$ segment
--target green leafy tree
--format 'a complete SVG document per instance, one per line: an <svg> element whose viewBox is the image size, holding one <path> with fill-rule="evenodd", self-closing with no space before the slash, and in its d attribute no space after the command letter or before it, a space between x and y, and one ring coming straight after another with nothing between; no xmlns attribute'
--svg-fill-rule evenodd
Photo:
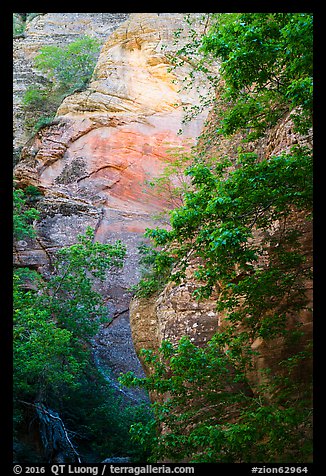
<svg viewBox="0 0 326 476"><path fill-rule="evenodd" d="M114 245L93 242L94 232L89 228L84 235L80 235L76 244L59 250L53 273L47 282L36 273L17 271L15 275L15 290L14 299L15 311L14 330L16 339L14 340L15 358L15 383L18 389L16 395L21 394L24 389L29 389L30 394L39 399L45 399L50 395L59 397L61 384L69 381L73 384L79 381L77 376L89 358L90 349L88 344L97 331L100 320L108 311L102 304L103 298L93 287L93 278L104 280L106 270L112 267L121 267L126 248L119 241ZM26 291L21 286L21 279L27 276L28 280L37 283L36 290Z"/></svg>
<svg viewBox="0 0 326 476"><path fill-rule="evenodd" d="M138 250L140 254L140 260L141 280L131 289L140 297L147 297L162 290L170 274L173 264L175 260L170 254L163 251L160 251L151 246L147 245L146 243L142 243L139 247Z"/></svg>
<svg viewBox="0 0 326 476"><path fill-rule="evenodd" d="M198 298L209 297L214 289L219 288L220 294L217 309L224 314L228 330L218 333L205 349L198 349L186 339L182 339L177 349L162 346L160 357L145 353L149 367L155 369L152 376L142 381L130 375L124 383L143 385L149 390L168 398L154 405L158 428L152 422L144 428L141 424L131 427L136 440L151 448L153 461L167 457L177 461L190 457L194 462L233 462L304 461L311 456L311 404L310 383L298 377L298 367L307 368L310 352L304 341L298 313L307 307L305 283L311 276L311 264L306 262L296 228L281 226L281 233L271 238L270 234L258 244L252 239L255 228L267 231L273 221L280 220L284 226L293 206L310 213L312 192L312 165L310 151L297 149L290 154L257 163L253 155L241 157L243 166L231 171L225 180L225 170L220 164L214 172L201 163L189 168L196 190L186 195L185 205L171 213L172 231L154 230L147 233L155 239L156 244L170 245L169 249L176 262L182 262L179 272L173 272L169 279L175 280L184 276L190 254L200 257L202 263L196 271L198 285L195 294ZM257 337L270 340L282 336L286 341L288 355L276 373L268 374L268 369L264 369L270 384L255 388L257 398L236 387L240 382L249 387L246 375L251 371L254 354L250 346ZM266 255L270 257L268 266L259 260ZM288 328L289 319L293 327Z"/></svg>
<svg viewBox="0 0 326 476"><path fill-rule="evenodd" d="M173 161L167 164L162 172L159 176L145 182L145 191L151 196L160 197L166 204L166 210L156 217L162 220L168 211L183 204L183 196L189 188L190 182L188 178L185 174L185 170L191 163L191 154L178 151L170 155L171 159L173 156Z"/></svg>
<svg viewBox="0 0 326 476"><path fill-rule="evenodd" d="M290 112L299 132L304 133L311 127L313 100L313 15L308 13L250 13L234 15L230 18L224 14L218 14L210 33L204 37L202 49L221 59L221 73L226 86L222 88L222 97L227 106L227 111L224 115L221 126L221 133L229 135L239 130L248 130L248 139L259 137L267 128L274 125L286 112Z"/></svg>
<svg viewBox="0 0 326 476"><path fill-rule="evenodd" d="M39 87L32 84L26 91L23 98L23 107L26 114L25 122L26 126L34 132L51 123L55 117L56 111L63 99L76 91L84 90L88 85L92 77L99 53L100 49L100 44L97 39L85 36L63 47L55 46L45 46L41 48L39 54L35 57L34 64L36 69L42 72L48 82L45 86Z"/></svg>
<svg viewBox="0 0 326 476"><path fill-rule="evenodd" d="M76 344L70 331L59 327L53 318L49 309L40 307L38 303L39 297L36 291L32 290L27 291L22 285L27 279L41 285L41 279L38 273L26 269L22 269L14 273L14 393L16 398L31 400L43 399L48 392L60 392L65 385L77 385L78 377L85 364L84 357L76 351Z"/></svg>
<svg viewBox="0 0 326 476"><path fill-rule="evenodd" d="M78 237L77 243L59 250L53 264L52 274L45 279L38 272L23 268L14 270L14 345L13 349L14 365L14 429L19 461L29 461L34 448L29 448L21 442L20 435L33 425L34 414L30 410L37 401L58 412L69 429L77 433L73 440L78 442L85 459L104 458L112 454L124 454L135 458L142 454L142 449L130 441L128 430L132 422L136 421L145 423L151 416L147 408L143 409L135 404L130 409L117 395L116 391L104 378L95 366L92 354L91 342L99 327L101 320L108 319L108 310L103 303L103 298L96 289L96 285L108 276L108 272L113 268L121 268L126 250L121 241L114 244L103 244L94 241L94 231L88 227L85 234Z"/></svg>
<svg viewBox="0 0 326 476"><path fill-rule="evenodd" d="M175 267L165 280L180 282L194 257L200 259L194 276L198 283L194 294L198 299L210 297L213 291L218 291L217 309L223 316L224 326L202 350L182 338L177 347L165 342L157 355L144 352L153 374L142 381L128 374L124 380L131 385L140 384L161 396L154 405L156 424L133 426L134 438L151 448L153 460L166 457L176 462L186 458L196 462L303 462L311 459L311 383L309 379L311 350L302 328L300 313L309 311L306 284L311 278L311 262L307 256L301 230L312 218L312 148L296 145L286 152L264 159L256 153L239 150L237 161L232 158L207 159L204 152L199 154L185 173L191 178L191 187L183 196L184 204L170 212L170 229L153 229L146 232L156 247L163 247L163 254L173 260ZM201 50L221 59L221 78L216 106L219 116L209 133L224 139L240 131L247 141L259 138L288 114L293 118L296 133L307 133L312 125L312 14L276 14L220 14L202 43ZM252 350L252 344L258 338L270 343L282 339L285 351L284 358L272 369L266 366L260 370L263 384L255 384L251 395L249 377L258 354Z"/></svg>
<svg viewBox="0 0 326 476"><path fill-rule="evenodd" d="M63 47L51 46L45 46L41 49L39 54L35 58L35 67L42 72L59 87L69 94L76 89L85 88L88 84L92 76L96 63L99 54L100 44L96 39L85 36Z"/></svg>
<svg viewBox="0 0 326 476"><path fill-rule="evenodd" d="M245 346L245 337L234 334L231 342L231 330L215 335L204 348L198 348L186 337L181 338L177 347L164 340L157 356L151 351L142 351L144 361L152 368L150 377L140 379L130 372L124 375L120 380L126 385L142 386L156 396L156 401L153 405L155 420L149 420L146 424L142 422L134 423L131 427L132 439L150 452L149 462L156 462L167 458L171 461L180 461L222 463L261 462L259 463L310 461L312 450L311 441L307 436L311 428L311 410L306 404L306 399L310 389L294 383L291 375L295 366L300 366L306 356L300 355L295 362L287 360L281 363L286 370L281 379L277 377L257 388L255 396L249 387L243 367L236 365L238 359L234 359L235 343ZM288 394L295 391L300 393L301 400L287 405ZM277 389L277 397L271 403L269 395ZM233 343L233 348L225 353L225 345ZM286 389L283 385L288 380Z"/></svg>
<svg viewBox="0 0 326 476"><path fill-rule="evenodd" d="M47 95L46 91L39 90L32 86L33 87L28 87L24 95L23 100L23 106L25 106L25 108L29 107L35 109L40 109L43 107L45 100L46 102Z"/></svg>
<svg viewBox="0 0 326 476"><path fill-rule="evenodd" d="M125 246L118 240L114 245L104 244L94 241L94 231L89 227L84 235L78 237L78 243L58 250L54 274L49 280L48 285L50 289L42 296L45 304L56 318L58 324L68 330L80 340L88 342L98 330L98 325L107 315L107 308L103 304L103 296L94 289L94 282L104 280L107 271L113 267L121 267L126 250Z"/></svg>

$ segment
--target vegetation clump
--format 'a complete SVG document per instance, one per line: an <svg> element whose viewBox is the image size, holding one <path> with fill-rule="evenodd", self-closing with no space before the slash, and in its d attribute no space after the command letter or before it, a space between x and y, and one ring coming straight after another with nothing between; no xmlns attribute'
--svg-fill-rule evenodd
<svg viewBox="0 0 326 476"><path fill-rule="evenodd" d="M65 97L79 91L86 89L92 77L99 53L100 48L100 44L97 39L84 36L62 47L56 46L45 46L41 48L39 53L34 60L34 67L45 76L45 85L41 87L32 84L26 91L23 98L23 105L26 115L26 126L34 132L47 125L51 124L55 116L57 109Z"/></svg>
<svg viewBox="0 0 326 476"><path fill-rule="evenodd" d="M90 458L102 459L118 452L137 459L143 455L141 448L131 443L128 433L130 424L136 420L145 422L150 416L148 409L138 405L129 406L117 396L113 387L106 381L95 364L92 355L92 340L98 331L100 323L109 319L109 312L100 293L96 289L96 283L103 281L110 269L122 267L126 250L124 245L119 241L114 244L103 244L94 241L94 230L88 228L85 234L78 237L77 243L59 250L54 261L51 275L46 277L34 270L26 268L18 268L14 270L13 362L14 366L14 417L15 457L21 463L41 458L42 463L46 455L39 455L31 439L24 444L19 436L23 433L29 435L31 428L37 428L34 408L40 405L57 413L72 434L71 439L84 460ZM30 214L21 216L15 231L17 238L31 234ZM22 194L18 193L19 206L21 206Z"/></svg>
<svg viewBox="0 0 326 476"><path fill-rule="evenodd" d="M258 139L267 136L269 130L290 115L297 138L312 132L312 15L307 13L213 14L210 30L202 39L199 50L220 60L221 79L217 82L218 94L214 105L215 113L203 140L204 145L186 171L192 185L183 193L183 204L170 212L170 229L157 228L146 231L157 251L152 255L155 271L162 255L163 262L176 267L164 275L165 281L180 282L194 257L201 259L194 276L197 281L194 298L209 298L216 289L220 295L215 307L223 317L224 327L202 348L198 348L184 336L175 347L169 342L163 342L158 354L143 350L143 356L152 371L150 376L142 380L129 373L122 380L128 385L141 385L160 396L153 407L157 419L148 425L136 424L131 429L134 439L151 450L151 461L163 460L201 462L309 462L312 457L311 343L303 331L302 313L310 312L306 285L312 277L311 262L307 254L302 233L307 228L312 217L312 147L300 142L283 152L265 157L254 150ZM231 140L235 133L242 133L242 143L236 156L211 158L206 155L210 141ZM284 350L278 361L272 365L265 363L258 372L255 366L261 354L254 344L259 339L270 345L282 345ZM155 273L145 278L140 287L140 296L157 290L152 285ZM252 382L252 371L258 373L258 381Z"/></svg>
<svg viewBox="0 0 326 476"><path fill-rule="evenodd" d="M28 237L32 238L36 236L35 230L33 227L33 222L38 219L40 215L39 211L35 208L30 206L28 200L31 195L39 193L34 189L28 188L24 191L21 189L13 189L13 224L14 238L17 240L21 240Z"/></svg>

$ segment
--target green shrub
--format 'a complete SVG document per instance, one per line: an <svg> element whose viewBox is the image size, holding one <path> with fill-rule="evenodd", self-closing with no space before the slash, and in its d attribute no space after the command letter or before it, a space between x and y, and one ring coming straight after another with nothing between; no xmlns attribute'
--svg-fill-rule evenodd
<svg viewBox="0 0 326 476"><path fill-rule="evenodd" d="M36 88L32 86L30 86L26 91L23 97L22 103L25 108L41 109L44 105L48 95L48 92Z"/></svg>
<svg viewBox="0 0 326 476"><path fill-rule="evenodd" d="M36 133L37 132L44 127L45 127L52 124L54 119L54 116L47 117L45 116L41 116L36 122L33 127L33 129Z"/></svg>
<svg viewBox="0 0 326 476"><path fill-rule="evenodd" d="M42 72L49 82L49 86L45 89L41 89L35 85L30 86L25 93L22 102L23 107L25 114L25 127L29 130L34 133L38 131L42 128L51 124L58 108L65 97L78 90L82 90L86 88L92 76L96 63L99 52L100 44L96 39L85 36L63 47L53 46L46 46L42 48L34 61L35 68Z"/></svg>
<svg viewBox="0 0 326 476"><path fill-rule="evenodd" d="M38 198L42 196L42 192L39 189L39 188L33 185L28 185L25 189L25 193L29 200L32 199Z"/></svg>
<svg viewBox="0 0 326 476"><path fill-rule="evenodd" d="M120 379L124 385L136 386L140 385L158 396L153 407L156 420L134 423L131 428L132 439L151 453L148 461L155 462L167 459L174 462L187 460L196 463L268 463L273 462L302 463L311 461L312 447L312 432L310 386L305 383L299 383L291 378L291 372L302 365L307 355L297 355L291 369L280 377L272 379L269 384L262 384L253 395L250 389L243 369L231 355L237 353L236 346L239 342L239 334L227 332L214 335L204 348L196 347L188 337L182 337L176 347L168 341L163 341L157 356L150 349L142 352L144 360L152 370L151 375L144 379L138 378L130 371ZM247 336L241 334L241 345L246 346ZM291 357L281 364L293 362ZM291 391L295 398L288 398ZM230 346L227 353L224 345Z"/></svg>
<svg viewBox="0 0 326 476"><path fill-rule="evenodd" d="M165 252L158 250L144 243L139 246L138 250L141 256L140 260L141 272L141 278L138 284L133 287L132 289L138 297L147 297L161 290L166 284L174 259Z"/></svg>
<svg viewBox="0 0 326 476"><path fill-rule="evenodd" d="M76 433L75 440L84 460L97 462L111 455L129 456L135 459L145 457L140 447L130 440L129 428L132 423L146 424L151 417L149 410L142 405L134 404L130 407L118 397L115 389L108 383L95 366L92 356L91 341L98 330L100 321L107 318L108 310L104 304L103 298L95 289L96 282L105 278L108 270L121 267L126 251L121 241L111 245L94 242L94 231L88 227L85 234L78 237L78 242L58 251L51 276L46 280L37 272L26 269L17 269L14 273L14 328L13 332L14 382L14 424L16 456L23 462L29 461L31 451L36 461L39 457L31 440L24 443L19 436L28 433L36 416L30 410L37 401L58 412L69 430ZM30 193L35 194L35 189L29 189Z"/></svg>
<svg viewBox="0 0 326 476"><path fill-rule="evenodd" d="M312 461L312 443L311 344L305 340L308 336L303 331L302 314L311 311L306 287L313 277L304 225L296 216L305 217L307 228L312 215L313 169L313 155L310 146L295 145L284 152L268 157L260 157L256 151L245 152L246 142L236 157L208 159L201 149L186 173L191 179L191 187L183 194L183 205L170 211L170 228L147 230L146 236L152 238L154 247L165 247L164 263L170 258L177 268L181 268L179 276L196 261L193 296L199 299L212 297L213 291L219 291L215 310L223 315L223 325L205 346L197 347L185 336L175 345L164 341L158 353L148 350L143 351L143 358L151 372L145 379L139 379L129 372L120 380L126 385L140 385L157 395L153 410L157 421L131 427L134 439L151 450L151 461L231 462L264 463L275 462L300 463ZM216 101L218 114L212 117L205 138L207 144L216 137L223 141L239 132L248 141L262 136L287 115L293 118L296 133L307 133L312 125L312 14L259 13L254 14L217 14L210 30L201 43L202 49L220 61L221 80ZM252 350L258 339L271 349L281 342L285 353L268 361L262 354L262 346ZM152 271L147 287L151 288L158 273L157 259L160 253L150 255ZM177 280L174 270L167 273L164 279Z"/></svg>
<svg viewBox="0 0 326 476"><path fill-rule="evenodd" d="M86 88L91 78L98 58L100 47L100 43L96 39L85 36L63 47L53 46L45 46L40 50L40 54L35 57L35 67L46 75L50 80L54 81L55 86L63 90L67 95L77 89Z"/></svg>
<svg viewBox="0 0 326 476"><path fill-rule="evenodd" d="M43 127L49 125L54 119L57 108L61 102L62 96L56 93L54 94L51 89L42 90L33 85L27 89L23 97L22 104L25 115L25 127L32 132L35 133Z"/></svg>

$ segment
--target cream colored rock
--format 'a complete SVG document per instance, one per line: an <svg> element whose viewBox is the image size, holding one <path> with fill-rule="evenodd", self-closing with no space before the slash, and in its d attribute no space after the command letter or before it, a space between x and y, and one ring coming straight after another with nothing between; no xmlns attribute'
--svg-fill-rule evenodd
<svg viewBox="0 0 326 476"><path fill-rule="evenodd" d="M182 81L193 68L190 64L171 70L171 59L175 54L176 49L181 47L187 40L187 30L184 20L184 14L173 13L167 14L140 13L134 14L113 33L103 47L94 74L94 78L87 91L66 98L58 110L58 115L64 115L75 116L81 114L93 115L103 113L125 114L127 113L147 115L164 112L173 112L184 105L199 104L199 94L207 94L207 79L203 76L197 75L195 86L191 92L179 92L182 87ZM201 14L193 14L199 35L205 26ZM173 44L173 33L180 27L185 29L177 46Z"/></svg>
<svg viewBox="0 0 326 476"><path fill-rule="evenodd" d="M195 73L194 88L190 90L181 88L181 79L193 69L188 63L176 70L171 70L171 57L187 40L187 29L180 34L180 42L174 45L174 32L185 27L184 14L168 13L162 14L142 13L138 14L46 14L33 20L28 26L25 38L16 43L16 100L36 75L30 68L32 59L43 44L65 44L83 33L98 37L104 43L92 82L87 90L67 97L59 108L55 123L42 129L23 146L21 160L15 168L15 179L18 186L24 187L29 184L37 185L45 195L45 199L56 204L58 199L71 202L71 209L64 207L55 220L43 218L42 227L48 237L57 236L57 229L61 227L60 238L65 237L65 226L71 227L74 219L79 220L80 214L85 214L85 223L94 223L93 217L89 217L84 205L90 210L94 207L99 210L99 218L95 225L97 240L104 242L113 239L120 238L131 243L130 260L131 269L125 273L126 286L138 279L136 247L147 227L157 226L151 217L167 207L165 197L151 194L144 184L160 174L168 162L172 160L171 152L189 153L202 129L208 109L188 123L183 125L185 114L183 107L196 104L200 93L209 93L203 77ZM191 14L200 35L206 25L201 14ZM19 90L18 78L23 68L24 60L28 70ZM22 145L22 138L17 131L16 141ZM56 246L49 237L46 247ZM65 213L76 218L66 221ZM82 209L76 210L76 203L80 203ZM19 120L14 123L19 130Z"/></svg>
<svg viewBox="0 0 326 476"><path fill-rule="evenodd" d="M14 148L19 148L23 146L30 137L31 134L24 128L25 114L22 105L22 99L26 89L30 86L43 88L48 82L45 77L33 68L33 62L35 57L43 46L53 45L61 47L86 35L97 38L102 44L113 30L129 17L129 13L46 13L36 17L27 22L24 34L18 38L14 38L13 43L13 116Z"/></svg>
<svg viewBox="0 0 326 476"><path fill-rule="evenodd" d="M29 181L24 174L28 166L35 169L33 173L29 170L28 175L33 182L46 189L48 193L55 193L77 200L85 200L96 206L102 206L107 209L140 214L156 213L166 206L165 197L149 194L144 184L160 174L168 162L173 160L171 153L188 153L201 131L208 112L208 108L186 124L182 124L185 114L184 107L198 104L200 93L210 94L204 76L195 75L193 89L183 90L181 86L182 79L193 70L189 63L171 72L171 57L188 39L183 14L142 14L133 14L110 35L102 49L94 75L94 79L87 90L67 97L57 111L56 124L41 130L23 150L23 159L14 170L22 185ZM57 31L61 18L45 16L36 30ZM191 14L200 35L205 26L201 14ZM174 45L174 32L179 28L185 28L178 43ZM102 224L99 230L103 233L109 229ZM144 226L136 225L133 229L144 230ZM114 222L111 229L117 229Z"/></svg>

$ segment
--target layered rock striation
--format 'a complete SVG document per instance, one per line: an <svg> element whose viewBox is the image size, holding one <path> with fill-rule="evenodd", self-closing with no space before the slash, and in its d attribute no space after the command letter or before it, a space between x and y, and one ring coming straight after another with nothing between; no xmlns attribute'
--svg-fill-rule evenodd
<svg viewBox="0 0 326 476"><path fill-rule="evenodd" d="M86 90L67 97L58 109L55 123L41 130L24 145L20 161L15 168L15 176L18 186L35 185L45 194L37 203L42 217L36 225L37 239L15 243L15 265L35 267L45 273L57 248L75 242L76 236L90 226L96 230L96 239L103 242L121 239L129 247L123 272L111 277L102 289L104 297L111 298L111 312L119 317L123 331L118 339L115 324L112 340L107 329L103 328L98 344L98 357L105 361L105 343L115 340L117 349L127 343L138 351L142 348L158 349L163 339L169 339L176 343L184 335L188 335L195 344L203 346L224 323L223 316L216 312L217 293L210 299L198 303L191 294L197 284L193 279L193 269L189 268L187 278L179 285L169 284L157 298L132 300L130 309L133 343L125 333L130 296L128 289L140 279L137 247L143 239L145 229L156 225L152 217L168 205L164 197L151 194L144 184L161 173L174 154L187 154L201 131L208 113L207 109L185 124L185 107L198 106L200 96L210 94L205 79L197 72L194 76L194 89L183 89L183 79L194 67L187 62L176 68L171 68L176 50L187 42L187 27L183 20L183 14L169 13L135 13L131 14L60 14L46 14L33 20L27 28L25 38L16 40L17 74L24 85L27 81L20 74L22 63L18 61L19 54L23 55L29 65L41 44L57 42L63 44L78 35L88 33L102 39L103 45L91 83ZM312 140L311 135L303 138L294 134L291 119L287 115L264 139L251 146L264 158L289 150L292 145L300 143L310 146ZM283 339L268 342L258 338L252 345L260 354L255 363L256 369L251 376L253 384L259 383L259 368L271 367L285 357L287 351ZM301 229L308 263L311 262L312 224L294 213L291 222ZM312 318L309 308L312 302L311 282L307 283L308 306L298 317L304 328L306 341L311 338ZM235 137L234 141L219 143L209 154L235 156L240 139ZM194 25L199 35L204 32L208 25L201 14L193 14ZM276 223L272 233L282 233L281 225ZM23 144L23 137L16 133L17 144ZM21 119L16 115L16 131ZM16 92L21 87L16 80ZM36 74L30 69L29 78ZM124 362L128 365L128 351ZM174 35L181 28L182 34Z"/></svg>
<svg viewBox="0 0 326 476"><path fill-rule="evenodd" d="M150 194L146 183L160 174L175 155L188 153L202 130L208 114L207 109L185 124L185 107L198 106L200 96L210 94L204 77L197 72L194 76L194 89L183 89L183 79L194 67L187 62L176 68L171 68L175 53L187 40L187 27L180 13L91 14L49 13L36 18L27 27L25 36L14 40L14 122L15 148L22 147L21 160L15 168L15 179L18 187L35 186L43 193L36 203L41 215L35 226L38 237L15 242L14 257L15 265L32 267L44 273L51 272L51 263L57 249L76 242L77 235L90 226L95 229L95 239L102 242L110 242L120 239L127 245L127 255L122 272L112 273L100 290L108 304L108 320L94 341L94 357L107 378L115 385L120 371L134 370L137 375L144 375L132 348L139 352L143 348L157 351L164 338L176 343L186 334L195 345L204 346L215 332L227 325L222 314L216 311L218 290L208 299L198 302L191 294L198 284L194 279L195 261L187 271L187 277L179 284L169 283L159 295L147 299L135 298L131 301L130 287L140 279L138 248L146 228L156 226L153 216L169 206L165 196ZM29 83L47 81L33 70L32 61L41 46L48 44L62 45L85 34L99 38L103 44L92 81L86 90L67 97L58 108L55 122L29 139L24 130L21 98ZM285 117L263 140L252 146L263 159L288 150L296 143L311 145L311 136L300 138L293 133L293 125L289 117ZM260 368L277 369L278 363L287 356L288 349L283 338L267 341L259 337L252 344L252 349L260 351L254 362L254 369L249 378L253 388L261 382ZM312 227L310 222L294 211L288 226L300 229L308 266L312 263ZM310 280L306 285L308 303L306 309L288 321L302 324L305 343L312 338L312 284ZM241 137L231 142L220 143L209 152L217 156L235 156ZM193 14L192 18L199 36L208 26L201 14ZM284 224L274 223L271 229L271 236L281 232ZM144 397L124 389L127 398L136 399ZM309 379L310 368L301 368L302 373ZM129 304L132 339L129 325ZM181 34L174 35L181 28Z"/></svg>
<svg viewBox="0 0 326 476"><path fill-rule="evenodd" d="M129 14L125 13L47 13L38 15L26 22L24 33L14 38L13 43L13 106L14 150L18 151L32 135L25 126L25 113L22 102L26 90L32 86L42 89L49 84L49 80L33 67L33 60L43 46L64 46L73 41L86 35L95 38L101 43L105 42L109 34L128 18Z"/></svg>
<svg viewBox="0 0 326 476"><path fill-rule="evenodd" d="M120 14L97 18L94 25L86 18L73 13L68 31L62 41L80 33L81 25L85 23L91 32L101 35L115 28L103 46L94 75L94 79L87 90L67 97L60 106L54 124L41 130L23 146L20 163L15 168L15 179L18 186L24 187L29 184L37 186L46 195L40 202L41 209L69 209L68 216L82 216L96 228L96 238L105 241L114 234L142 233L152 222L151 215L165 207L164 197L151 196L145 186L146 182L159 174L171 159L171 153L187 153L202 128L207 112L200 115L183 127L184 107L198 103L198 95L206 91L204 78L199 76L195 82L196 88L186 91L182 90L182 78L192 69L189 64L170 72L171 59L177 47L173 42L173 32L183 25L183 14L130 14L128 19L117 28L124 16ZM27 47L31 42L35 52L39 44L29 38L39 37L42 30L46 37L58 36L64 25L69 24L69 14L46 14L32 21L27 30ZM48 229L62 216L65 222L63 229L67 226L66 213L54 213L55 217L43 216L38 228L47 228L47 237L57 235ZM200 14L193 14L199 29L204 27ZM69 240L58 243L54 238L53 246L61 246Z"/></svg>
<svg viewBox="0 0 326 476"><path fill-rule="evenodd" d="M132 343L125 331L128 326L124 312L129 306L130 295L128 288L139 281L138 248L146 228L154 225L153 216L167 207L166 197L150 194L146 182L159 175L176 154L188 153L201 130L208 112L204 111L191 121L184 124L185 108L197 105L200 95L209 93L204 77L196 73L193 89L183 89L182 80L194 68L188 62L177 68L172 68L173 57L177 49L188 40L183 13L136 14L45 14L32 20L26 29L25 37L15 40L15 146L22 145L21 158L14 171L17 187L36 186L43 194L36 203L41 215L35 226L38 235L35 240L23 240L15 245L14 259L16 266L29 266L45 273L50 272L52 260L57 249L75 242L78 234L83 233L88 225L95 229L95 239L102 242L121 240L127 245L127 255L122 272L111 275L101 291L110 304L110 317L117 315L121 325L121 334L117 337L116 324L103 328L95 346L98 359L104 362L107 352L115 372L127 365L129 357L126 350L122 367L116 362L121 356L121 347L131 349ZM44 127L26 142L26 136L19 132L23 118L19 112L19 100L28 83L36 79L36 73L32 68L32 61L40 46L47 44L62 45L84 34L100 38L103 44L92 81L86 90L66 97L59 108L55 120L50 126ZM208 26L200 13L191 15L199 34ZM184 30L176 44L174 32L179 29ZM24 60L28 66L24 76L22 72ZM111 354L114 344L116 348L115 356Z"/></svg>

